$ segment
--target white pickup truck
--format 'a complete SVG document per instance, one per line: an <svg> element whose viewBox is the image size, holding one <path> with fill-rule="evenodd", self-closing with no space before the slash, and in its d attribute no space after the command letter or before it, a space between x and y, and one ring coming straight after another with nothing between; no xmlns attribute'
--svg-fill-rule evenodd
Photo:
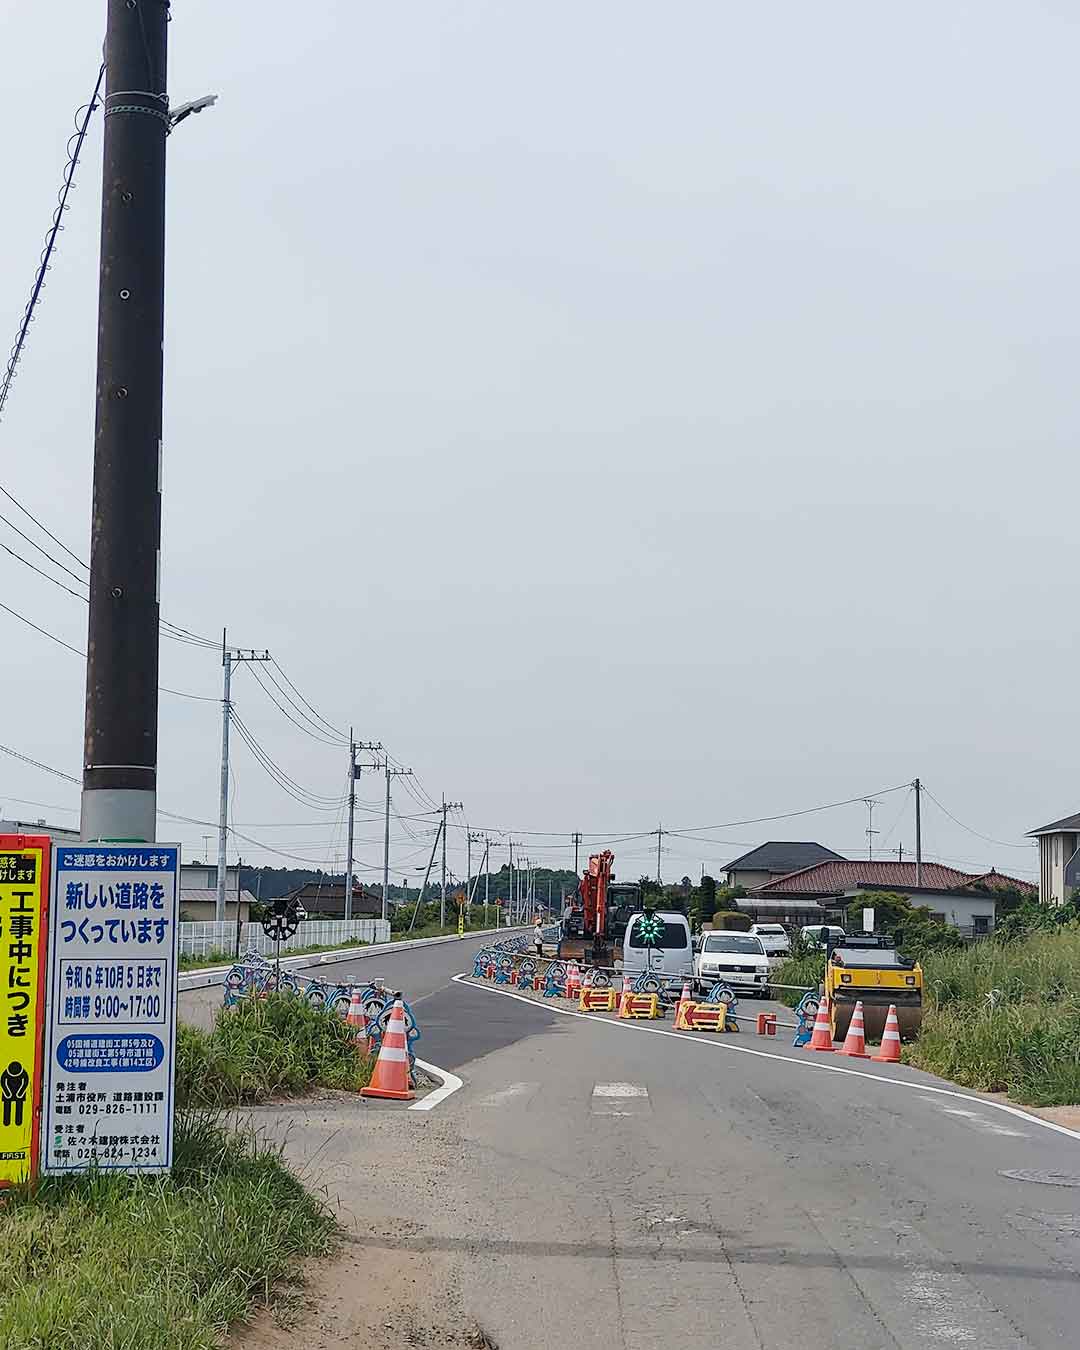
<svg viewBox="0 0 1080 1350"><path fill-rule="evenodd" d="M699 990L706 991L719 982L727 983L734 991L767 996L770 962L760 938L752 934L732 931L711 931L701 935L694 959L694 983Z"/></svg>

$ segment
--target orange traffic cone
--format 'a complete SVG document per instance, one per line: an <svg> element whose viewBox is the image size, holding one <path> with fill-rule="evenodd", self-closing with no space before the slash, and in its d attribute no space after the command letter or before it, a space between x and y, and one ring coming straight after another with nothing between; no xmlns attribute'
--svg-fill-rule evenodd
<svg viewBox="0 0 1080 1350"><path fill-rule="evenodd" d="M874 1061L883 1062L899 1062L901 1058L901 1042L896 1005L890 1005L888 1011L885 1027L878 1053L871 1057Z"/></svg>
<svg viewBox="0 0 1080 1350"><path fill-rule="evenodd" d="M865 1046L865 1037L863 1005L860 999L855 1006L843 1046L838 1053L847 1056L869 1058Z"/></svg>
<svg viewBox="0 0 1080 1350"><path fill-rule="evenodd" d="M684 979L681 992L675 1006L675 1024L677 1027L680 1022L680 1015L684 1005L691 1000L690 982Z"/></svg>
<svg viewBox="0 0 1080 1350"><path fill-rule="evenodd" d="M626 1019L629 1015L629 1007L632 994L630 980L628 975L624 974L621 995L619 1002L618 1012L617 1017Z"/></svg>
<svg viewBox="0 0 1080 1350"><path fill-rule="evenodd" d="M578 997L580 992L581 984L580 970L575 962L571 961L568 966L567 970L566 985L566 997L569 999L574 999Z"/></svg>
<svg viewBox="0 0 1080 1350"><path fill-rule="evenodd" d="M369 1047L369 1034L366 1014L359 989L354 987L352 993L348 1013L346 1019L346 1024L354 1029L357 1043L366 1051Z"/></svg>
<svg viewBox="0 0 1080 1350"><path fill-rule="evenodd" d="M361 1095L396 1100L410 1100L415 1095L409 1086L409 1059L404 1011L401 995L397 994L369 1086L361 1088Z"/></svg>
<svg viewBox="0 0 1080 1350"><path fill-rule="evenodd" d="M827 996L822 996L817 1011L811 1039L806 1048L812 1051L827 1052L834 1052Z"/></svg>

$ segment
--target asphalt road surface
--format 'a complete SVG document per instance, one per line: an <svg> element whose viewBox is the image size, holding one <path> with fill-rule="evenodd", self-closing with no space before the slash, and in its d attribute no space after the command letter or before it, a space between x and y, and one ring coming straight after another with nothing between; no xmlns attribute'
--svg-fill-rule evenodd
<svg viewBox="0 0 1080 1350"><path fill-rule="evenodd" d="M423 1035L414 1048L420 1058L450 1070L528 1035L546 1019L544 1015L511 1000L500 1000L497 1008L478 1002L485 997L483 991L462 991L453 982L454 974L472 969L473 954L492 939L465 938L460 941L414 948L319 967L317 954L299 973L335 983L365 983L382 976L388 989L400 989L413 1007ZM222 1005L223 991L219 985L179 993L180 1018L207 1028ZM556 1014L546 1013L547 1022L557 1021Z"/></svg>
<svg viewBox="0 0 1080 1350"><path fill-rule="evenodd" d="M788 1350L792 1347L1012 1350L1076 1346L1080 1318L1080 1141L982 1103L929 1090L950 1085L914 1071L798 1052L755 1036L657 1035L638 1025L603 1024L539 1010L533 1034L466 1066L467 1087L444 1105L462 1130L464 1166L451 1209L440 1217L444 1241L467 1244L466 1295L472 1310L502 1350L566 1341L580 1347L724 1346L726 1350ZM1004 1177L1015 1169L1072 1176L1077 1186L1050 1185ZM473 1020L475 1001L516 1002L486 988L463 990L462 1017Z"/></svg>
<svg viewBox="0 0 1080 1350"><path fill-rule="evenodd" d="M753 1035L751 1015L737 1037L676 1033L586 1019L452 980L480 943L470 941L332 967L335 980L381 976L407 990L422 1024L421 1057L459 1073L466 1085L429 1115L401 1112L401 1130L426 1131L446 1173L399 1235L356 1240L456 1267L465 1308L500 1350L529 1350L546 1345L631 1350L717 1345L729 1350L942 1350L1047 1350L1080 1344L1080 1141L907 1068L815 1056Z"/></svg>

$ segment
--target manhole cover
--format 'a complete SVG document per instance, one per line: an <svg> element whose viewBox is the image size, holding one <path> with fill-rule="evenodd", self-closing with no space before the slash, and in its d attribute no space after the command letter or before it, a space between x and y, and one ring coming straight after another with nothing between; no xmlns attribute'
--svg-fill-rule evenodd
<svg viewBox="0 0 1080 1350"><path fill-rule="evenodd" d="M1080 1187L1080 1175L1052 1171L1030 1170L1019 1169L1003 1171L999 1174L1006 1178L1018 1181L1066 1187Z"/></svg>

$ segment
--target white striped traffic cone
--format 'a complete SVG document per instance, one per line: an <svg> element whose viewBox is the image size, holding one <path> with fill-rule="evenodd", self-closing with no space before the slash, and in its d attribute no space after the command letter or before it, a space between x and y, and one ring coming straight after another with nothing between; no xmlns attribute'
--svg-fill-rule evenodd
<svg viewBox="0 0 1080 1350"><path fill-rule="evenodd" d="M889 1005L885 1028L882 1037L879 1052L871 1057L873 1061L884 1062L899 1062L901 1058L901 1040L896 1005Z"/></svg>
<svg viewBox="0 0 1080 1350"><path fill-rule="evenodd" d="M415 1095L409 1086L409 1056L407 1046L407 1034L402 997L397 994L382 1042L370 1084L361 1089L361 1095L396 1100L410 1100Z"/></svg>

